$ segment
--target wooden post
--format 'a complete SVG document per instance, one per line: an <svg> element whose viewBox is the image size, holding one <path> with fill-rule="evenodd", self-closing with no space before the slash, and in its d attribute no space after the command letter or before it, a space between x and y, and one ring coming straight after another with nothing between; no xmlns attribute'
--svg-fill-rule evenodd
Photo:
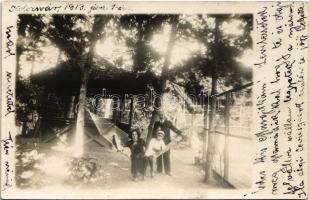
<svg viewBox="0 0 309 200"><path fill-rule="evenodd" d="M74 108L75 96L70 96L68 108L67 115L66 113L66 118L70 119L74 118Z"/></svg>
<svg viewBox="0 0 309 200"><path fill-rule="evenodd" d="M192 132L193 128L194 130L194 113L195 112L191 113L191 123L190 127L192 128L190 128ZM188 140L189 144L190 149L192 146L191 139ZM192 137L192 133L191 131L190 134Z"/></svg>
<svg viewBox="0 0 309 200"><path fill-rule="evenodd" d="M39 140L41 140L43 136L42 127L44 127L45 124L44 123L45 118L49 117L48 116L47 113L48 115L48 102L49 104L48 100L49 94L47 90L45 89L44 88L43 94L43 98L41 104L41 108L39 114L39 119L40 123L38 128L39 134Z"/></svg>
<svg viewBox="0 0 309 200"><path fill-rule="evenodd" d="M121 99L118 101L112 100L112 104L113 112L112 119L116 125L121 121L122 113L122 109L123 109L122 107L124 99L122 96Z"/></svg>
<svg viewBox="0 0 309 200"><path fill-rule="evenodd" d="M208 134L208 116L209 102L208 95L207 97L207 101L205 105L204 106L204 131L203 146L203 150L202 155L203 153L202 157L203 165L204 167L206 163L206 151L207 147L206 149Z"/></svg>
<svg viewBox="0 0 309 200"><path fill-rule="evenodd" d="M229 175L229 146L230 122L230 111L231 97L231 93L227 93L226 95L225 112L224 116L225 122L225 137L224 154L224 178L227 179L228 179Z"/></svg>
<svg viewBox="0 0 309 200"><path fill-rule="evenodd" d="M40 139L40 135L39 132L41 121L41 117L39 117L35 125L34 130L33 137L38 137L38 139Z"/></svg>
<svg viewBox="0 0 309 200"><path fill-rule="evenodd" d="M132 96L131 101L130 107L129 120L129 130L133 129L132 128L133 123L134 111L134 99Z"/></svg>
<svg viewBox="0 0 309 200"><path fill-rule="evenodd" d="M126 102L124 97L121 101L121 106L120 104L121 110L120 116L121 114L120 118L120 121L123 121L124 120L125 110L126 109L125 106Z"/></svg>

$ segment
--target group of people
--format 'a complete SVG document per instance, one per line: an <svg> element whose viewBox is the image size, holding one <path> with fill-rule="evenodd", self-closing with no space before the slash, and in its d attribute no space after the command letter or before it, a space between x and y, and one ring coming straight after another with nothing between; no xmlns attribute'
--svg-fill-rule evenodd
<svg viewBox="0 0 309 200"><path fill-rule="evenodd" d="M169 120L167 120L162 112L159 112L159 121L154 122L153 134L148 145L146 145L146 142L140 137L141 135L140 131L137 129L131 131L129 143L128 145L131 151L131 171L134 182L140 179L144 180L148 165L150 168L150 177L153 178L154 176L153 172L154 172L153 166L154 160L156 157L157 170L156 168L157 173L162 173L164 166L164 171L166 175L171 176L171 170L170 149L166 147L171 141L171 135L170 130L172 130L177 134L182 136L181 131L176 128Z"/></svg>

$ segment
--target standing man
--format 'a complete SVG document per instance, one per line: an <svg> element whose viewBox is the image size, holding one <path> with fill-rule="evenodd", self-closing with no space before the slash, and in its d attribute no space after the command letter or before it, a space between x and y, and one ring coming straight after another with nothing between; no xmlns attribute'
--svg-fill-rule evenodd
<svg viewBox="0 0 309 200"><path fill-rule="evenodd" d="M166 119L163 112L161 110L158 114L159 118L159 121L157 121L154 123L154 127L153 132L155 132L159 129L164 132L164 136L163 140L166 146L167 145L171 142L171 140L170 130L173 130L177 135L181 135L181 131L176 128L170 121ZM171 167L170 154L170 150L168 150L157 158L157 171L158 173L162 173L162 161L164 165L165 173L170 176L171 176ZM155 137L155 135L152 136Z"/></svg>

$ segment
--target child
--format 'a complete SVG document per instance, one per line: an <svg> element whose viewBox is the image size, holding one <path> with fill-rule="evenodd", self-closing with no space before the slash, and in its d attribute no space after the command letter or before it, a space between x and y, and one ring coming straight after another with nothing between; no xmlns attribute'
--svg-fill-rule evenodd
<svg viewBox="0 0 309 200"><path fill-rule="evenodd" d="M147 167L147 163L149 163L150 167L150 173L152 179L153 177L153 160L155 156L160 154L164 149L165 148L165 144L163 140L164 134L164 132L160 130L158 130L156 134L156 137L151 139L148 147L145 154L146 158L145 171L146 172Z"/></svg>

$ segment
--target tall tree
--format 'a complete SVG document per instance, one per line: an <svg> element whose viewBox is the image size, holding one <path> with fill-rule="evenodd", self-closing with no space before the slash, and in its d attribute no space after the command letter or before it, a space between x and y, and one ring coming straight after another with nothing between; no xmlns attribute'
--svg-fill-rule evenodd
<svg viewBox="0 0 309 200"><path fill-rule="evenodd" d="M157 98L155 104L155 108L152 113L151 119L149 124L147 138L147 142L148 144L151 138L152 138L153 132L153 126L155 121L155 117L157 110L155 109L160 109L162 105L162 100L166 91L166 87L167 81L170 77L169 76L169 68L171 60L171 54L176 41L177 28L178 24L178 20L179 16L177 15L173 15L172 17L171 15L169 22L171 26L171 31L169 36L169 40L164 58L164 61L159 82L159 87L157 91L157 95L159 95L159 98Z"/></svg>
<svg viewBox="0 0 309 200"><path fill-rule="evenodd" d="M132 53L133 63L132 72L137 76L152 76L157 78L157 84L153 85L156 93L160 95L166 86L167 74L168 69L170 61L170 56L174 41L170 40L167 51L164 57L164 63L162 67L162 71L160 76L156 76L153 71L154 63L162 58L150 45L151 40L154 34L161 29L167 24L172 23L174 16L166 15L126 15L121 17L120 21L122 26L126 29L137 31L135 37L126 37L127 45L133 50ZM152 110L150 117L150 124L148 127L147 142L151 138L152 130L153 125L155 117L155 110ZM159 101L155 102L155 107L158 107L161 103L159 98ZM176 31L173 33L176 37Z"/></svg>
<svg viewBox="0 0 309 200"><path fill-rule="evenodd" d="M136 33L133 37L128 37L123 34L119 35L126 38L127 44L132 50L133 65L132 67L134 73L139 73L147 71L150 71L152 67L152 63L161 57L151 48L149 44L151 40L154 33L162 28L165 22L169 19L169 15L151 15L140 14L136 15L125 15L120 18L120 26L128 30L133 31Z"/></svg>
<svg viewBox="0 0 309 200"><path fill-rule="evenodd" d="M215 24L214 43L214 51L213 49L214 55L214 64L211 69L211 76L212 82L211 86L210 107L209 125L208 138L208 146L206 155L207 161L205 167L205 182L208 182L211 176L212 172L213 159L214 153L215 133L214 134L215 129L214 126L215 126L214 122L216 107L216 99L215 95L217 94L218 76L217 72L219 55L218 46L220 36L219 27L219 20L216 16L215 20Z"/></svg>
<svg viewBox="0 0 309 200"><path fill-rule="evenodd" d="M218 80L220 79L224 80L225 86L231 86L236 87L248 81L252 78L252 69L243 67L241 63L237 62L235 58L239 57L244 51L252 46L252 40L250 36L250 33L252 29L252 15L209 15L205 16L199 15L195 17L196 21L184 20L184 22L180 24L180 29L184 35L197 38L208 49L204 52L200 52L192 57L183 65L173 69L172 72L174 75L175 79L174 83L181 85L185 88L188 94L195 94L195 97L202 89L210 90L210 109L207 153L207 160L205 168L205 182L209 181L212 173L212 169L214 149L214 119L216 107L216 95L218 92ZM228 23L234 20L239 20L243 22L244 26L239 32L243 31L243 33L236 36L223 31L222 28L224 22ZM198 80L204 79L206 77L210 77L211 84L205 84ZM180 78L185 81L180 84L176 82ZM209 22L213 19L214 26L212 27ZM203 120L206 126L207 120ZM207 116L207 112L205 112L205 119Z"/></svg>
<svg viewBox="0 0 309 200"><path fill-rule="evenodd" d="M43 20L43 16L41 15L28 15L22 14L21 16L20 14L17 23L18 31L17 29L18 34L17 47L17 58L16 56L17 65L16 67L17 75L19 75L20 69L20 59L21 55L25 55L27 60L31 60L33 62L35 58L41 56L42 53L40 49L40 45L45 45L47 41L44 33L46 30L46 25Z"/></svg>
<svg viewBox="0 0 309 200"><path fill-rule="evenodd" d="M92 30L90 37L90 46L84 65L82 65L81 74L81 83L80 88L78 105L79 105L77 116L76 128L76 132L74 150L74 155L77 156L82 156L83 152L83 143L84 127L85 107L86 101L87 87L87 83L89 75L91 71L91 67L93 62L94 52L96 43L103 35L104 37L104 32L102 32L104 27L107 23L110 20L111 16L106 16L102 15L100 16L96 15L94 19Z"/></svg>

